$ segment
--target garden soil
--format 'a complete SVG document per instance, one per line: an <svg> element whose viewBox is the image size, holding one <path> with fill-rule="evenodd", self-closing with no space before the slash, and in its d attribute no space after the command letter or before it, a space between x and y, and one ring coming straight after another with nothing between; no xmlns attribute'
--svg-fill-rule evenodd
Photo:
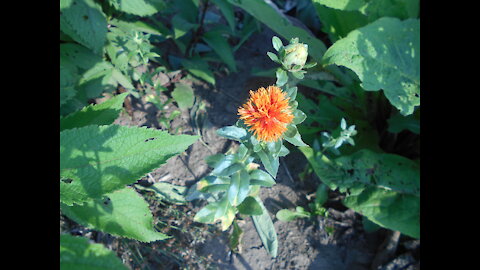
<svg viewBox="0 0 480 270"><path fill-rule="evenodd" d="M238 253L231 252L227 240L232 228L223 233L213 225L198 224L192 221L195 213L205 205L205 201L195 200L184 206L152 207L153 215L166 215L167 207L175 207L187 214L173 221L176 226L185 229L178 231L172 230L168 232L175 236L166 243L150 244L150 254L143 254L142 265L137 264L132 260L133 252L121 249L114 250L131 269L227 269L314 269L337 270L398 269L419 269L419 241L402 236L394 242L388 230L382 229L369 233L363 229L361 216L346 208L341 203L342 195L331 191L326 205L329 210L328 218L318 216L310 219L299 219L289 222L282 222L275 217L276 211L286 208L292 210L297 206L308 208L320 180L312 173L302 179L298 176L306 169L307 161L297 149L289 147L292 153L281 159L276 185L270 188L262 188L260 195L274 223L278 239L278 255L273 259L264 248L250 217L237 222L243 232ZM229 125L234 125L237 120L237 108L248 98L248 91L274 84L274 79L251 76L252 67L266 70L276 66L265 53L272 50L271 39L274 33L265 27L262 32L254 34L235 54L238 72L234 73L216 73L216 86L194 80L181 80L193 88L196 97L193 109L185 110L171 122L169 132L179 134L202 134L202 139L193 144L184 154L171 158L168 162L152 172L149 177L141 180L143 185L147 185L162 181L189 187L211 171L205 161L206 156L224 152L237 144L215 134L216 129ZM153 104L140 99L132 98L130 115L124 111L115 124L156 128L162 128L158 119L163 115L168 115L177 108L175 103L171 103L161 112ZM104 235L95 237L90 237L112 249L118 246L114 238ZM391 245L393 241L394 249L385 255L384 249L387 244ZM163 250L176 245L180 246L169 255ZM82 234L79 226L72 224L69 230ZM315 90L299 87L299 91L305 94ZM167 90L162 98L166 100L169 94ZM173 79L167 75L163 77L167 81ZM178 250L182 250L178 255L174 252Z"/></svg>

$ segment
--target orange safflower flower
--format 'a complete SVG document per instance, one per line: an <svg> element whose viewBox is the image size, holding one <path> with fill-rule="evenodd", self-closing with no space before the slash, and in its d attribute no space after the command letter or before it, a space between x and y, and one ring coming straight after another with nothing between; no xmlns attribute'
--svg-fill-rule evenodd
<svg viewBox="0 0 480 270"><path fill-rule="evenodd" d="M243 106L238 109L238 114L245 123L259 140L267 142L277 141L287 129L287 125L294 119L291 108L288 103L289 99L283 91L278 86L268 86L266 90L263 86L256 91L250 91L250 98Z"/></svg>

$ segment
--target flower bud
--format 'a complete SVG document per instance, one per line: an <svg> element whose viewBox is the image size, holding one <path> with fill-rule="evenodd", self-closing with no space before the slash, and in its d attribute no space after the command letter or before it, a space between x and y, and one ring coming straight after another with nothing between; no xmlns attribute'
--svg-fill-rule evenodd
<svg viewBox="0 0 480 270"><path fill-rule="evenodd" d="M308 46L307 44L299 43L295 43L288 45L285 47L285 51L286 55L283 61L283 63L286 67L290 68L295 65L298 65L302 67L304 66L307 60L308 54Z"/></svg>

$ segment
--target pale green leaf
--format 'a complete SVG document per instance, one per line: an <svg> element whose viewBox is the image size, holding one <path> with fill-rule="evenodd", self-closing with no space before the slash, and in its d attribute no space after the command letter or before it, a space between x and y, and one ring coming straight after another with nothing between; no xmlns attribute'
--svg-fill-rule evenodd
<svg viewBox="0 0 480 270"><path fill-rule="evenodd" d="M262 210L262 214L257 216L251 216L254 223L255 227L265 248L274 259L277 255L278 243L276 231L267 209L266 209L261 200L255 197Z"/></svg>
<svg viewBox="0 0 480 270"><path fill-rule="evenodd" d="M194 98L195 98L193 90L189 85L181 83L176 83L174 89L171 94L173 98L177 103L179 108L183 110L184 110L188 109L192 107L194 103Z"/></svg>

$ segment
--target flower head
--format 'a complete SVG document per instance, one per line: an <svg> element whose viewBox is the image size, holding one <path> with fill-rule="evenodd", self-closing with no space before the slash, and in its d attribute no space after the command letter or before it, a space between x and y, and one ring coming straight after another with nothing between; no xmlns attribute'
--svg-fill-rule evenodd
<svg viewBox="0 0 480 270"><path fill-rule="evenodd" d="M288 103L289 99L283 91L278 86L269 86L265 89L263 86L256 91L250 91L250 98L243 106L238 109L238 114L240 117L255 135L258 140L268 142L277 141L287 129L287 125L292 121L294 117L292 113L291 108Z"/></svg>

